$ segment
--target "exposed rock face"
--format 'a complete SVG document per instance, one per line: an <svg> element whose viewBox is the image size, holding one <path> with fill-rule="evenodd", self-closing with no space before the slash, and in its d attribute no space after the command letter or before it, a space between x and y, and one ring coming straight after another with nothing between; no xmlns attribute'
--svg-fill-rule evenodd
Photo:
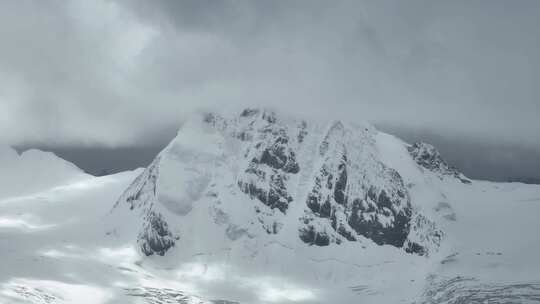
<svg viewBox="0 0 540 304"><path fill-rule="evenodd" d="M442 234L430 220L415 213L408 191L400 174L382 161L376 146L376 131L371 126L346 124L337 121L327 126L279 117L272 111L248 109L235 117L225 118L215 114L208 114L179 132L178 136L135 181L116 204L127 204L130 210L139 211L143 221L138 237L139 249L146 255L163 255L186 235L181 227L197 204L205 204L209 225L218 225L229 241L237 241L245 237L254 238L261 233L280 239L287 238L296 231L296 240L309 245L322 246L369 240L378 245L391 245L413 254L426 255L440 244ZM426 146L414 145L409 151L425 168L437 168L446 172L451 170L434 150ZM204 220L199 212L197 225L205 225ZM288 235L283 235L282 230L286 226Z"/></svg>
<svg viewBox="0 0 540 304"><path fill-rule="evenodd" d="M160 157L158 156L146 169L142 174L137 177L126 191L122 195L116 203L114 207L116 208L122 202L128 203L130 210L144 208L148 210L153 206L155 196L157 195L157 180L159 176L159 167Z"/></svg>
<svg viewBox="0 0 540 304"><path fill-rule="evenodd" d="M438 248L443 240L444 232L437 227L434 223L421 214L415 212L410 221L410 233L404 245L405 251L409 253L415 253L421 255L429 255L432 248Z"/></svg>
<svg viewBox="0 0 540 304"><path fill-rule="evenodd" d="M238 177L237 184L240 190L251 198L257 200L271 210L255 205L254 209L257 214L257 220L268 234L277 234L283 225L279 219L280 215L275 213L276 209L282 214L286 214L293 197L289 188L290 180L300 171L293 145L295 145L294 139L289 136L288 126L278 121L274 113L256 110L244 110L239 121L229 121L227 125L237 125L233 134L242 134L238 137L242 140L246 146L244 154L244 159L248 160L247 166Z"/></svg>
<svg viewBox="0 0 540 304"><path fill-rule="evenodd" d="M145 225L138 237L138 243L141 250L146 256L157 254L163 256L165 252L175 245L175 240L179 240L179 237L174 238L172 233L169 230L167 222L165 222L162 216L158 213L151 211L147 216Z"/></svg>
<svg viewBox="0 0 540 304"><path fill-rule="evenodd" d="M148 256L155 254L163 256L167 250L174 246L179 237L172 234L169 230L168 225L161 214L154 210L155 200L157 193L157 181L159 177L159 165L160 157L158 156L152 163L132 184L124 193L115 205L115 207L121 202L129 204L129 210L141 210L143 217L142 228L137 237L137 244L142 253Z"/></svg>
<svg viewBox="0 0 540 304"><path fill-rule="evenodd" d="M387 167L376 158L371 149L372 139L369 133L359 133L348 130L339 122L331 126L319 147L319 154L323 160L319 170L314 175L314 186L308 195L306 203L309 209L308 214L304 221L305 226L300 229L301 238L309 243L321 246L344 241L357 241L360 236L370 239L380 245L387 244L402 248L408 236L412 210L407 191L399 174L394 170ZM356 149L350 146L351 142L362 143L362 149ZM312 218L316 218L319 225L313 225ZM322 231L318 231L315 227L325 227Z"/></svg>
<svg viewBox="0 0 540 304"><path fill-rule="evenodd" d="M256 198L264 204L272 209L276 208L285 214L289 204L293 199L286 187L286 183L289 178L289 175L298 173L300 169L296 159L295 153L288 143L290 141L286 127L276 123L276 119L273 114L264 114L262 120L264 124L260 126L255 130L245 130L241 133L248 137L256 140L249 149L249 153L250 161L248 167L245 169L243 178L238 181L238 185L242 191L247 194L252 198Z"/></svg>
<svg viewBox="0 0 540 304"><path fill-rule="evenodd" d="M431 145L426 143L418 142L407 148L410 154L416 162L419 165L424 168L433 172L437 173L441 179L445 176L453 177L461 181L462 183L469 184L472 182L455 168L447 164L441 156L439 152L436 148Z"/></svg>

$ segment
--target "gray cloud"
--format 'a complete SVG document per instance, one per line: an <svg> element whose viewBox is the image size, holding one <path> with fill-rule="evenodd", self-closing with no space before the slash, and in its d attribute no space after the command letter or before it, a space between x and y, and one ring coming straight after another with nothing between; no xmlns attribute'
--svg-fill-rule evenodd
<svg viewBox="0 0 540 304"><path fill-rule="evenodd" d="M257 1L90 1L69 1L1 1L0 6L0 117L0 140L12 144L44 143L50 145L130 146L151 144L156 135L177 126L186 114L198 108L234 108L249 105L271 106L309 116L365 120L380 124L392 124L404 129L428 128L434 133L454 137L466 136L485 143L517 145L540 151L540 87L540 3L536 1Z"/></svg>

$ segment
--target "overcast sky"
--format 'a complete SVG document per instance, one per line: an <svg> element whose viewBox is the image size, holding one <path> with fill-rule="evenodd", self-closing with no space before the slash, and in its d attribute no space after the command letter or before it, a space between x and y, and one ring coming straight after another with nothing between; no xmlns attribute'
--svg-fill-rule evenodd
<svg viewBox="0 0 540 304"><path fill-rule="evenodd" d="M517 151L526 151L531 158L540 155L540 0L437 1L229 1L65 0L51 1L6 0L0 3L0 142L12 145L44 145L58 147L122 148L159 145L176 129L184 116L199 108L230 108L259 105L288 110L304 116L366 120L399 133L433 134L452 140L459 139L487 147L515 146Z"/></svg>

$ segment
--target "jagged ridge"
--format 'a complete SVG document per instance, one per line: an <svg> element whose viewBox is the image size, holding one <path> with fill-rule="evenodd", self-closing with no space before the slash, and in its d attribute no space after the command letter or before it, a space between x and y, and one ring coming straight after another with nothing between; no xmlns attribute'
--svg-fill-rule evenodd
<svg viewBox="0 0 540 304"><path fill-rule="evenodd" d="M472 182L467 178L456 168L447 164L445 160L442 157L439 151L433 146L429 144L421 142L418 142L408 147L408 151L418 165L439 175L441 179L446 176L449 176L457 179L465 184L469 184Z"/></svg>

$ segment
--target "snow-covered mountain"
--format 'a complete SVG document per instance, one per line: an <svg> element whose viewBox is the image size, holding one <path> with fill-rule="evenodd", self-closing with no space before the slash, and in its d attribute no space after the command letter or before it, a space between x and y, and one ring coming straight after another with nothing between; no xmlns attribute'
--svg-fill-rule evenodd
<svg viewBox="0 0 540 304"><path fill-rule="evenodd" d="M475 200L494 200L485 182L474 182L446 163L434 147L425 143L408 144L365 123L329 122L315 122L298 119L266 110L248 109L237 115L202 114L186 121L174 139L120 197L113 211L112 221L125 223L113 226L116 234L129 235L140 253L159 265L177 268L179 261L205 265L205 269L214 267L228 274L231 269L246 276L261 273L322 287L331 283L347 287L362 282L380 291L370 294L372 302L377 299L411 301L425 288L434 263L456 253L456 227L464 223L457 219L456 208L479 204ZM478 218L469 224L471 229L483 220ZM399 272L399 277L390 279L389 274ZM221 263L226 263L228 271L222 270ZM354 300L341 296L344 303Z"/></svg>
<svg viewBox="0 0 540 304"><path fill-rule="evenodd" d="M117 203L117 208L129 207L141 220L137 241L142 252L147 255L163 255L177 243L183 248L190 238L187 232L195 225L213 226L212 232L207 237L198 232L195 237L226 245L241 239L262 239L278 242L292 246L326 246L354 241L360 249L364 243L393 246L412 254L425 255L437 250L444 233L411 202L411 196L400 173L385 163L377 143L378 131L366 124L347 124L339 121L321 124L280 117L271 111L247 109L237 116L225 117L214 114L197 116L185 123L178 135L124 193ZM413 157L407 157L439 175L466 181L457 171L448 167L433 148L420 151L425 145L416 144L409 148ZM425 161L429 155L429 167Z"/></svg>
<svg viewBox="0 0 540 304"><path fill-rule="evenodd" d="M73 164L66 161L58 157L52 153L33 149L25 151L19 155L15 150L10 147L0 146L0 166L1 164L0 184L3 188L0 192L0 198L32 193L42 191L67 182L72 182L83 179L89 176Z"/></svg>
<svg viewBox="0 0 540 304"><path fill-rule="evenodd" d="M28 184L28 191L0 188L0 303L264 303L398 303L417 304L446 303L540 303L540 241L537 235L540 225L540 186L515 183L499 183L471 180L447 163L435 148L425 143L408 144L365 123L307 121L266 110L249 109L237 114L197 114L184 123L176 137L147 168L103 177L61 175L58 159L42 163L22 162L19 167L37 168L40 176L50 176L49 187L14 169L3 177L6 186L10 180Z"/></svg>

